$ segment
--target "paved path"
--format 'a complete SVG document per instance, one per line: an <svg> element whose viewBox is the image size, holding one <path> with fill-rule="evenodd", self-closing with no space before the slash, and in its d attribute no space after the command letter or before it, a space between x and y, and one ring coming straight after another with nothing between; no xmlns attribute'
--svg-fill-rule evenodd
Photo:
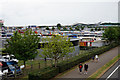
<svg viewBox="0 0 120 80"><path fill-rule="evenodd" d="M83 78L87 78L92 74L95 72L101 67L107 63L116 56L118 55L118 47L112 49L111 50L106 52L103 54L99 55L99 62L98 63L94 62L90 61L92 60L86 62L89 66L88 70L88 74L84 75L86 74L82 74L80 75L77 65L75 69L71 70L70 70L62 75L60 77L59 75L54 78L58 78L57 79L59 78L59 80L63 78L64 80L65 78L68 79L66 78L72 79L79 78L77 79Z"/></svg>

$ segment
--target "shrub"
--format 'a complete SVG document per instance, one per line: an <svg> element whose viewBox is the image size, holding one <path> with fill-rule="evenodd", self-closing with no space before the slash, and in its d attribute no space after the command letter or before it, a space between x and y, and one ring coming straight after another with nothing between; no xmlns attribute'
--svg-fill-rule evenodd
<svg viewBox="0 0 120 80"><path fill-rule="evenodd" d="M41 69L38 71L33 72L29 73L29 80L48 80L52 78L58 74L59 72L58 68L48 67L47 68Z"/></svg>

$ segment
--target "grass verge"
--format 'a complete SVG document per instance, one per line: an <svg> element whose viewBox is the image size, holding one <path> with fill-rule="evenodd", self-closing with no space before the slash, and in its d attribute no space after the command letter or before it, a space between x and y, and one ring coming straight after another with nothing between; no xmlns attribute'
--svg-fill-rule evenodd
<svg viewBox="0 0 120 80"><path fill-rule="evenodd" d="M97 80L99 78L111 67L120 59L120 55L117 56L113 58L113 59L103 66L90 76L89 76L87 80Z"/></svg>

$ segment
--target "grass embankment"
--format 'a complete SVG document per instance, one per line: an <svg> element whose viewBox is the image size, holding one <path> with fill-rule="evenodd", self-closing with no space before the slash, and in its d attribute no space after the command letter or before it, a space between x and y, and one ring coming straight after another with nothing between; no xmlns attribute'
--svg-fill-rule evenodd
<svg viewBox="0 0 120 80"><path fill-rule="evenodd" d="M90 76L89 76L87 80L96 80L102 76L107 70L117 62L120 58L120 53L119 55L113 58L113 59L103 66Z"/></svg>

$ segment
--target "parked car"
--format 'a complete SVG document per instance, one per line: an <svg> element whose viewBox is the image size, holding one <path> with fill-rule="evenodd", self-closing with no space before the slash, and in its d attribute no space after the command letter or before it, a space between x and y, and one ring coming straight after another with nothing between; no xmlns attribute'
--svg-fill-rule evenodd
<svg viewBox="0 0 120 80"><path fill-rule="evenodd" d="M2 58L0 60L2 59L4 61L14 61L18 62L19 60L16 59L14 55L4 55L6 56L2 56Z"/></svg>
<svg viewBox="0 0 120 80"><path fill-rule="evenodd" d="M15 61L6 61L8 62L1 61L0 64L1 62L1 67L0 71L3 77L6 73L8 77L9 76L12 76L16 74L21 74L21 70L19 65L18 67L18 63Z"/></svg>
<svg viewBox="0 0 120 80"><path fill-rule="evenodd" d="M4 76L6 74L9 76L14 76L16 73L17 75L21 74L22 70L20 70L24 68L24 65L20 66L18 66L18 60L14 58L16 57L13 55L3 55L5 56L0 56L0 76Z"/></svg>

